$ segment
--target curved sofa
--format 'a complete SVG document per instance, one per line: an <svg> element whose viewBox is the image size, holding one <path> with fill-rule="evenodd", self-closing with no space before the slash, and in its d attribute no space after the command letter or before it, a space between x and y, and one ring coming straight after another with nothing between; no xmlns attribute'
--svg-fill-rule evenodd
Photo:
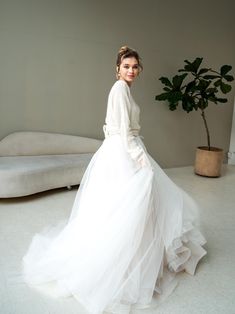
<svg viewBox="0 0 235 314"><path fill-rule="evenodd" d="M51 189L63 187L69 187L79 184L87 166L93 155L101 145L102 141L84 137L54 133L36 132L16 132L7 136L0 141L0 198L4 198L24 196Z"/></svg>

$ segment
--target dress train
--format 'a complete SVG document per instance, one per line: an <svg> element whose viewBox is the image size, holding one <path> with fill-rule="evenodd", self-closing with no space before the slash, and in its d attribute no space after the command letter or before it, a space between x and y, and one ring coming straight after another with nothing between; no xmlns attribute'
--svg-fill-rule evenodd
<svg viewBox="0 0 235 314"><path fill-rule="evenodd" d="M149 161L150 166L141 167L131 159L120 135L115 134L106 138L100 148L93 157L85 173L76 197L69 220L63 227L35 235L23 262L23 271L25 280L28 284L51 293L56 296L74 296L90 314L100 314L106 311L113 313L119 313L124 307L128 312L133 308L144 308L150 306L153 297L168 295L174 288L176 283L175 276L179 271L186 271L193 276L198 262L207 252L202 248L206 241L198 229L198 209L192 198L171 181L160 167L147 152L143 143L139 136L134 137L135 144L143 149Z"/></svg>

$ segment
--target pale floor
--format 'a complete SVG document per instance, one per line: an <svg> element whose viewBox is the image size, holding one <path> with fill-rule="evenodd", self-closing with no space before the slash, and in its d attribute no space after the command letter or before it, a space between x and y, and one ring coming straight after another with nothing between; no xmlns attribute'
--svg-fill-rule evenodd
<svg viewBox="0 0 235 314"><path fill-rule="evenodd" d="M201 262L194 277L184 274L180 276L180 283L172 295L156 309L151 309L133 312L133 314L200 314L235 314L235 177L235 166L224 167L223 177L213 179L205 178L194 175L191 167L167 169L167 174L180 186L193 196L200 205L201 223L201 228L208 242L206 246L208 254ZM41 230L48 225L55 224L60 220L69 216L75 195L76 189L69 191L62 189L22 198L5 200L0 200L0 314L82 314L86 313L73 298L63 299L52 299L26 286L20 278L21 260L27 249L33 234Z"/></svg>

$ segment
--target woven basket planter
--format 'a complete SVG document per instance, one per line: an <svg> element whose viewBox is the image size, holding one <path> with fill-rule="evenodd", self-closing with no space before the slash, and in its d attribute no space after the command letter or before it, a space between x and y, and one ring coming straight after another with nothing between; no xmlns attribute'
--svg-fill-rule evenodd
<svg viewBox="0 0 235 314"><path fill-rule="evenodd" d="M198 147L196 153L195 166L194 170L196 174L203 176L210 177L218 177L221 175L221 171L223 159L223 150L219 148L213 147L211 147L211 150L208 150L208 147L207 147L201 146L203 147Z"/></svg>

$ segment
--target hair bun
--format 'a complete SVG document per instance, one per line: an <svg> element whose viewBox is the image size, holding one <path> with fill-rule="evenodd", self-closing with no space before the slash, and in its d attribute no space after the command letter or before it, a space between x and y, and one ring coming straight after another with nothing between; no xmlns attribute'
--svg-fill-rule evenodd
<svg viewBox="0 0 235 314"><path fill-rule="evenodd" d="M118 53L121 54L123 54L127 52L128 50L129 52L129 50L128 46L122 46L119 51Z"/></svg>
<svg viewBox="0 0 235 314"><path fill-rule="evenodd" d="M122 46L119 50L118 54L121 55L125 55L125 54L130 52L134 52L135 50L127 46Z"/></svg>

